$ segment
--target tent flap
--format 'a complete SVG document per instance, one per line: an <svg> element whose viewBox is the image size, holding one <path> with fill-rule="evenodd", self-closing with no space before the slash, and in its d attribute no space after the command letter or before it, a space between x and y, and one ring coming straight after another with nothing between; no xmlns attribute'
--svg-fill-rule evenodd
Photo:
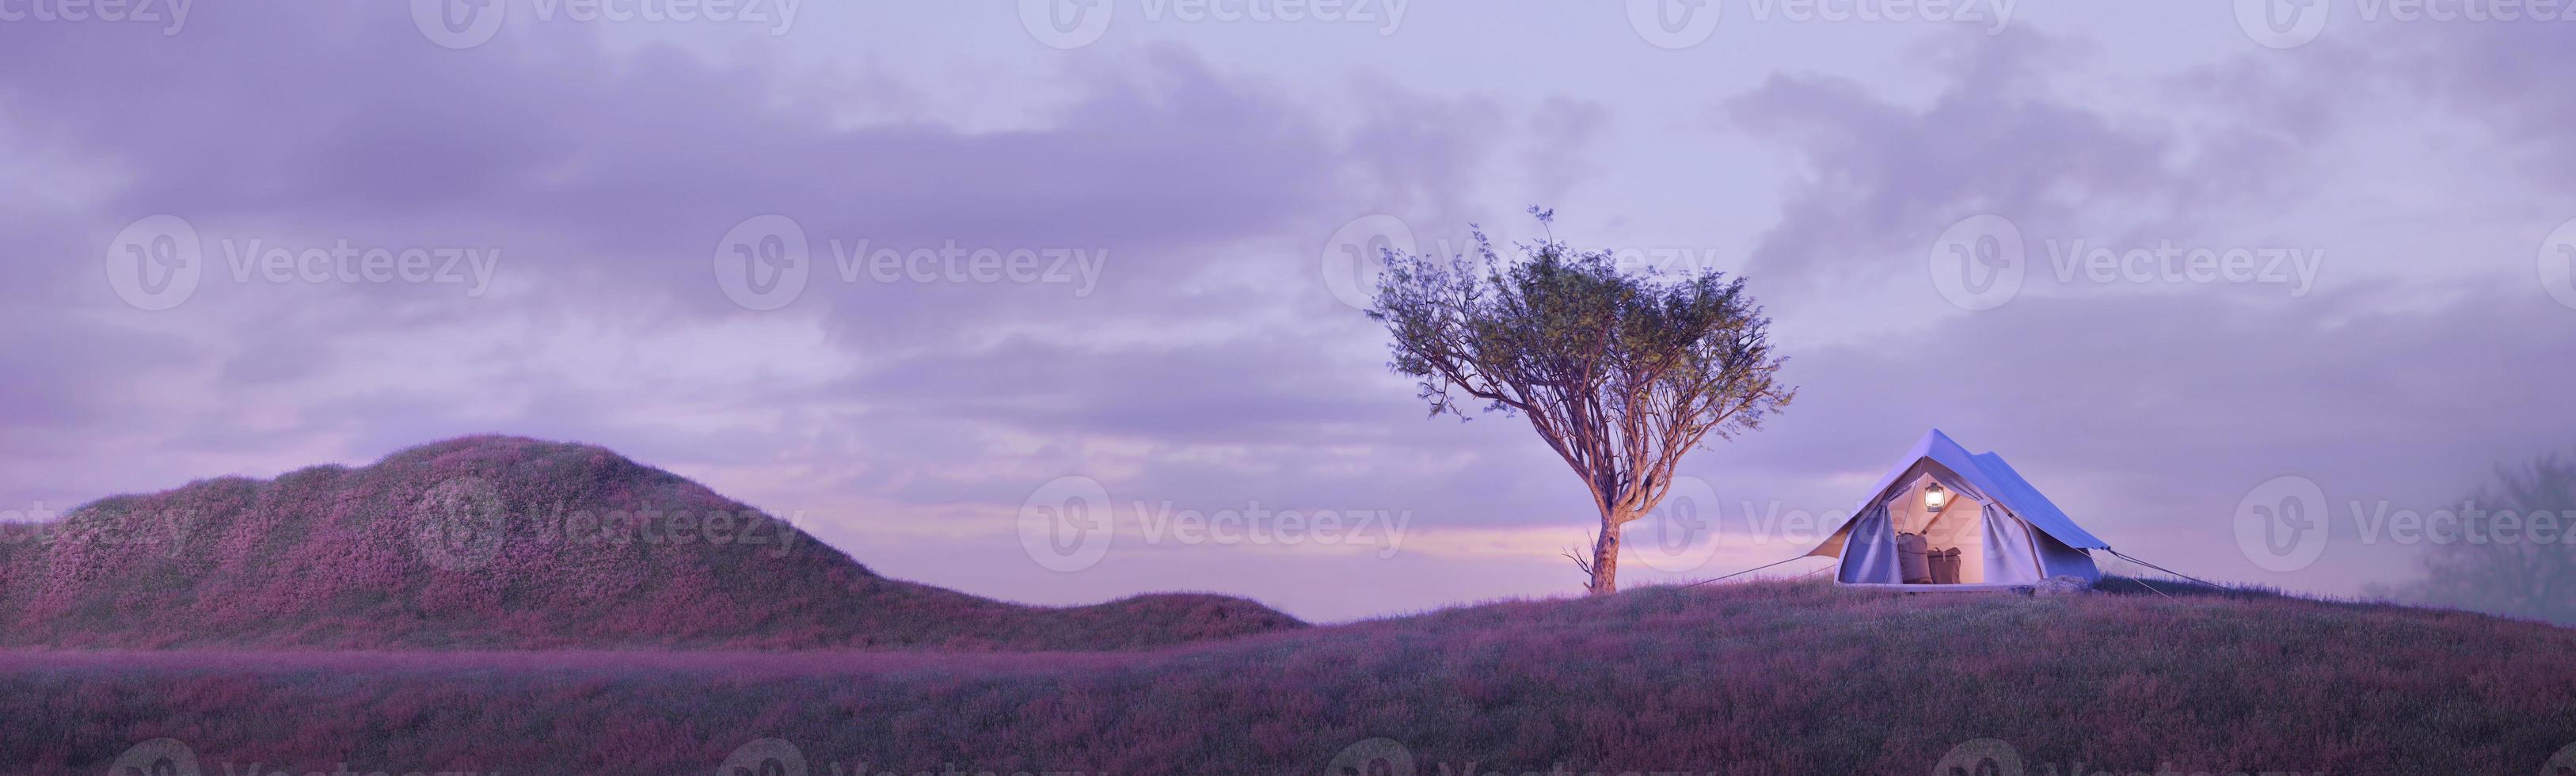
<svg viewBox="0 0 2576 776"><path fill-rule="evenodd" d="M1892 542L1856 540L1845 543L1847 551L1842 554L1837 580L1848 583L1897 583L1902 581L1896 547ZM1866 512L1850 526L1855 537L1874 537L1890 534L1888 510L1881 504Z"/></svg>

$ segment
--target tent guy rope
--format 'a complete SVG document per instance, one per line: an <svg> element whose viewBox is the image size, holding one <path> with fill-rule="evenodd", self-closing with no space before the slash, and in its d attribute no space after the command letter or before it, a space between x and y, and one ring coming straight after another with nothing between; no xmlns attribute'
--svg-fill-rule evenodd
<svg viewBox="0 0 2576 776"><path fill-rule="evenodd" d="M2210 587L2216 588L2222 586L2177 572L2114 550L2105 549L2115 556L2165 573L2170 575Z"/></svg>
<svg viewBox="0 0 2576 776"><path fill-rule="evenodd" d="M1735 577L1791 562L1808 556L1801 555L1724 576L1700 581L1684 585L1681 589L1686 589Z"/></svg>

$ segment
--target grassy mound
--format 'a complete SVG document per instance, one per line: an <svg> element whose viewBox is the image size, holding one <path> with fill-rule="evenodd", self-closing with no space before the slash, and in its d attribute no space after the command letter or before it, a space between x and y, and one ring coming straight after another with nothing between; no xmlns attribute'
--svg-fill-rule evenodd
<svg viewBox="0 0 2576 776"><path fill-rule="evenodd" d="M163 493L102 499L49 524L0 526L0 645L105 648L281 648L513 649L610 647L783 648L934 646L955 649L1106 649L1148 646L1300 627L1302 622L1250 601L1214 596L1149 596L1071 610L1020 606L883 577L789 524L668 472L635 463L602 448L508 437L473 437L408 449L364 468L314 467L266 481L238 478L203 481Z"/></svg>
<svg viewBox="0 0 2576 776"><path fill-rule="evenodd" d="M2002 594L1890 595L1800 582L1635 590L1604 598L1499 603L1405 617L1118 653L637 653L609 662L580 653L254 656L0 654L0 751L32 753L39 767L89 772L135 742L169 735L209 761L304 771L345 761L361 769L538 773L707 773L751 741L779 738L808 764L807 773L880 772L1371 773L1366 756L1410 763L1415 772L1931 773L1946 757L2004 749L2030 772L2532 773L2576 738L2576 631L2473 614L2311 600L2262 594L2025 596Z"/></svg>

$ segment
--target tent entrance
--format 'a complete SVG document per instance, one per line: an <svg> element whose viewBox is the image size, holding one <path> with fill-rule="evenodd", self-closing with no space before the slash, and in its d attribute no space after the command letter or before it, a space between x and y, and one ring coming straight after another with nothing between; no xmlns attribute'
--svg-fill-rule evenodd
<svg viewBox="0 0 2576 776"><path fill-rule="evenodd" d="M1900 582L1907 584L1978 584L1986 582L1989 563L1984 543L1988 506L1960 496L1956 486L1946 486L1927 474L1896 493L1885 503L1898 552Z"/></svg>
<svg viewBox="0 0 2576 776"><path fill-rule="evenodd" d="M1944 466L1926 459L1891 484L1839 533L1840 542L1830 541L1813 552L1842 555L1837 581L1847 584L1955 589L2028 585L2044 578L2042 544L2053 544L2008 507Z"/></svg>

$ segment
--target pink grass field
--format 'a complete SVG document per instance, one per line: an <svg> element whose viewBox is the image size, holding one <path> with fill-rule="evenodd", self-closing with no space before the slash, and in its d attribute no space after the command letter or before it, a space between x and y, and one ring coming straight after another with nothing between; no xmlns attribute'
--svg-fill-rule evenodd
<svg viewBox="0 0 2576 776"><path fill-rule="evenodd" d="M736 748L758 739L784 739L806 758L810 772L1324 773L1352 745L1391 738L1423 773L1640 771L1744 774L1925 773L1963 741L2000 739L2027 761L2028 772L2533 773L2576 736L2576 630L2472 614L2258 595L1896 596L1797 582L1688 588L1644 588L1601 599L1514 602L1145 650L958 654L892 651L11 651L0 656L0 746L14 772L97 773L129 745L168 736L194 749L205 773L334 771L632 774L713 774Z"/></svg>

